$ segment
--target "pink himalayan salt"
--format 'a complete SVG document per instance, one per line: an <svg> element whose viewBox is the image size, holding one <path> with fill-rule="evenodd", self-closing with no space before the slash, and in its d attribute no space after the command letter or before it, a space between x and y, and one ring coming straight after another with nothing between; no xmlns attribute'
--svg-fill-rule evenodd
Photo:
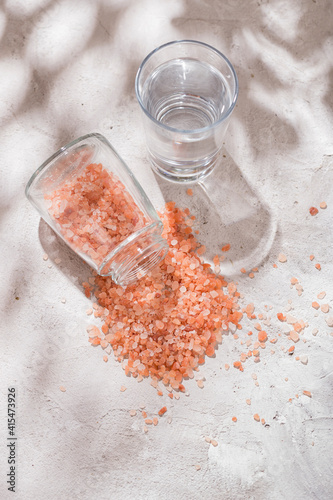
<svg viewBox="0 0 333 500"><path fill-rule="evenodd" d="M228 329L230 323L237 325L242 316L237 303L238 293L234 284L228 284L223 278L212 273L210 265L202 262L195 252L198 245L187 222L189 213L176 208L174 203L168 203L163 214L160 214L164 227L163 235L168 241L170 248L166 258L150 273L134 284L123 289L108 277L97 276L95 280L96 287L95 294L102 309L109 311L104 321L108 331L106 339L112 345L115 356L123 365L126 374L141 378L150 376L155 380L161 380L166 385L184 392L183 377L193 377L193 370L204 363L206 355L212 356L217 345L222 339L222 331Z"/></svg>
<svg viewBox="0 0 333 500"><path fill-rule="evenodd" d="M103 168L102 164L90 164L74 179L63 184L44 198L49 202L48 210L51 216L55 220L60 232L72 248L87 255L100 266L104 258L121 242L134 232L144 227L147 222L144 215L119 179L112 173Z"/></svg>

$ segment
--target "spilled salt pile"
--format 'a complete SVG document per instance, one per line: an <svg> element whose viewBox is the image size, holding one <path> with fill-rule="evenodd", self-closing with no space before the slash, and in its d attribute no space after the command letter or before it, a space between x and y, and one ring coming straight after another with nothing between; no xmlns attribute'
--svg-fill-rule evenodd
<svg viewBox="0 0 333 500"><path fill-rule="evenodd" d="M103 321L102 332L106 335L95 333L90 340L93 345L101 344L104 349L110 344L117 360L122 363L126 374L140 379L150 376L155 382L160 381L174 389L185 390L182 382L184 377L194 378L193 371L203 364L206 356L213 356L217 345L222 339L222 333L229 329L229 323L240 328L239 322L242 316L237 301L239 294L234 283L227 283L221 276L217 276L213 273L209 264L203 262L196 252L199 246L192 231L193 219L186 208L183 212L171 202L166 204L164 212L160 214L164 227L163 235L167 240L170 247L168 254L156 269L136 283L125 288L115 284L109 277L96 276L94 288L90 283L83 283L87 296L93 289L99 305L95 312Z"/></svg>

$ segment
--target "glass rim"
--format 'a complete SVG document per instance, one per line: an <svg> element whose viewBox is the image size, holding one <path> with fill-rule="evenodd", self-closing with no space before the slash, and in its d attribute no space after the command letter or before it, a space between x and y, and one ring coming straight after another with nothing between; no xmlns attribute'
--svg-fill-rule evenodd
<svg viewBox="0 0 333 500"><path fill-rule="evenodd" d="M37 182L40 177L43 173L55 160L80 143L90 139L95 139L102 143L110 149L114 157L120 161L124 170L139 193L142 201L145 205L145 208L148 212L150 216L154 219L153 215L156 211L153 205L142 186L139 182L134 174L127 164L114 148L107 138L98 132L95 132L83 135L61 147L40 165L31 176L25 188L25 194L28 200L35 206L34 201L30 195L30 192L35 182Z"/></svg>
<svg viewBox="0 0 333 500"><path fill-rule="evenodd" d="M175 40L161 45L150 52L143 60L138 69L135 80L135 88L136 96L141 108L147 117L157 125L169 131L187 134L193 134L205 132L215 127L227 119L235 107L238 96L239 87L237 75L233 66L229 60L224 54L214 47L204 42L193 40L186 39L182 40ZM210 125L195 129L179 129L163 124L151 115L146 108L141 98L139 90L139 81L143 68L151 57L157 52L169 46L178 44L192 44L199 45L214 52L225 61L233 76L235 84L235 90L233 94L231 104L228 108L227 113Z"/></svg>
<svg viewBox="0 0 333 500"><path fill-rule="evenodd" d="M107 274L99 274L104 272L103 270L117 254L129 244L136 243L134 242L147 232L147 228L153 230L154 228L161 227L162 222L152 222L152 223L139 229L120 242L103 260L101 264L98 267L98 274L103 277L111 276L111 272ZM133 259L134 259L138 256L134 256Z"/></svg>
<svg viewBox="0 0 333 500"><path fill-rule="evenodd" d="M89 138L94 137L100 140L105 143L107 140L101 134L97 133L89 133L78 138L68 143L60 148L42 163L34 172L27 183L25 190L25 194L28 199L29 197L29 193L32 186L35 181L46 168L49 165L58 157L59 157L71 148L76 145L80 142L88 139ZM117 156L119 156L110 144L108 144Z"/></svg>
<svg viewBox="0 0 333 500"><path fill-rule="evenodd" d="M33 200L30 196L30 191L34 184L45 170L59 157L81 142L91 138L101 142L109 148L114 156L120 161L124 170L131 180L140 195L146 206L146 209L152 217L152 211L157 212L142 186L139 182L134 174L127 164L114 148L108 139L99 132L95 132L83 135L61 147L40 165L31 176L25 188L25 195L32 204L35 205Z"/></svg>

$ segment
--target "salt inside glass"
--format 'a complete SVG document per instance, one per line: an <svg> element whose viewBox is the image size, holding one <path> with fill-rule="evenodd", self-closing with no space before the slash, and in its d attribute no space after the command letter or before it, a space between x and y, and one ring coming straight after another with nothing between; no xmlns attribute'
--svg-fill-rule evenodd
<svg viewBox="0 0 333 500"><path fill-rule="evenodd" d="M110 276L117 284L125 286L134 282L154 268L165 256L168 250L168 244L162 236L163 225L149 199L132 173L107 140L102 135L94 133L83 136L63 147L39 167L28 182L26 189L26 196L39 212L43 218L67 244L101 276Z"/></svg>

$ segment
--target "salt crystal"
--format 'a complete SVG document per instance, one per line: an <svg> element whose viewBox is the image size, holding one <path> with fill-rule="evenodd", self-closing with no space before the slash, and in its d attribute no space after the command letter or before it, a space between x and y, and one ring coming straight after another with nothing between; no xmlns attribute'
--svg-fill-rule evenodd
<svg viewBox="0 0 333 500"><path fill-rule="evenodd" d="M280 253L278 257L279 262L284 263L287 261L287 257L282 253Z"/></svg>
<svg viewBox="0 0 333 500"><path fill-rule="evenodd" d="M229 323L229 329L231 333L235 333L237 329L236 325L233 323Z"/></svg>
<svg viewBox="0 0 333 500"><path fill-rule="evenodd" d="M332 316L328 316L330 317L325 318L325 320L327 324L329 327L333 327L333 318Z"/></svg>
<svg viewBox="0 0 333 500"><path fill-rule="evenodd" d="M289 335L291 330L291 328L288 324L284 323L281 326L282 331L285 335Z"/></svg>
<svg viewBox="0 0 333 500"><path fill-rule="evenodd" d="M305 365L309 364L308 363L308 357L305 355L301 355L300 358L301 363Z"/></svg>
<svg viewBox="0 0 333 500"><path fill-rule="evenodd" d="M293 330L290 332L290 336L291 340L293 340L294 344L295 343L299 341L299 336L297 332Z"/></svg>
<svg viewBox="0 0 333 500"><path fill-rule="evenodd" d="M286 318L287 323L291 324L295 324L297 321L297 319L291 315L289 313L288 315L287 313Z"/></svg>

